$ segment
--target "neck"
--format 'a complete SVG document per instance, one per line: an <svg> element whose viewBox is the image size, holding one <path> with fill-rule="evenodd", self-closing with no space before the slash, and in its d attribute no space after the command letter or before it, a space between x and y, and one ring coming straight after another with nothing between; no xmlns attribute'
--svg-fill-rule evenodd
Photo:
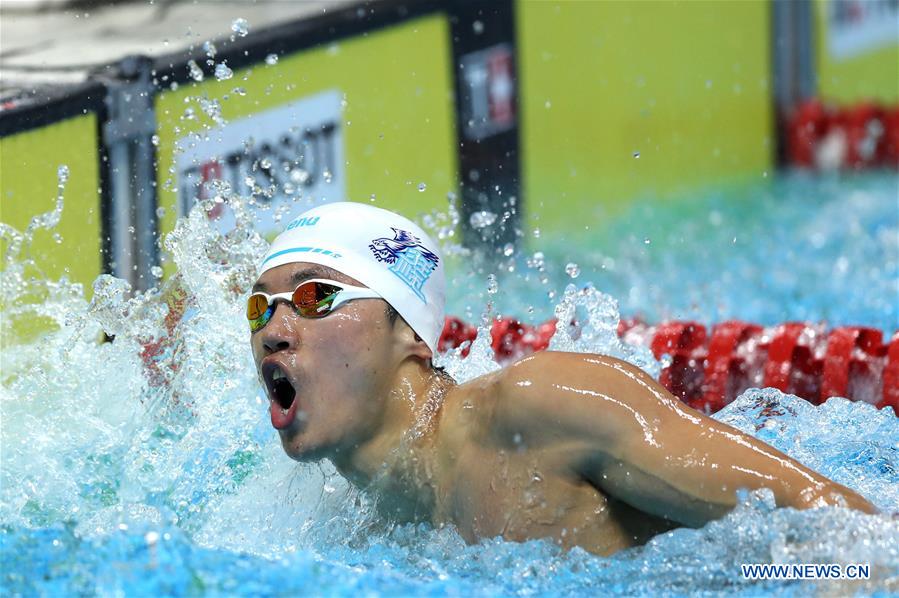
<svg viewBox="0 0 899 598"><path fill-rule="evenodd" d="M447 390L455 384L449 376L436 371L416 360L410 360L402 365L383 402L385 406L380 424L368 439L334 455L332 460L337 470L355 485L376 494L380 509L392 519L403 521L431 520L436 500L436 480L434 448L440 410Z"/></svg>

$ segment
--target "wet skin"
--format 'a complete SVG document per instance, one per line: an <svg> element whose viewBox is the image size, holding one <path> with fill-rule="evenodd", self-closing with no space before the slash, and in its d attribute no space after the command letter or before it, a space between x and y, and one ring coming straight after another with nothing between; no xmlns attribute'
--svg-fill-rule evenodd
<svg viewBox="0 0 899 598"><path fill-rule="evenodd" d="M382 299L351 301L321 320L304 320L285 304L279 304L271 321L250 339L257 365L271 395L271 369L279 368L296 388L296 404L286 411L272 402L273 418L288 456L300 460L330 459L351 482L377 495L383 515L399 521L427 521L455 526L467 541L497 536L516 541L547 537L565 547L578 546L602 555L646 542L651 536L680 525L700 526L735 507L737 489L771 488L779 505L800 508L834 505L874 512L874 508L858 494L819 475L767 445L686 407L643 371L617 359L596 355L546 352L532 355L498 372L459 385L430 368L430 350L401 319L393 324L386 318ZM268 293L291 291L302 278L324 277L361 286L357 281L333 271L303 263L280 266L263 274L257 283Z"/></svg>

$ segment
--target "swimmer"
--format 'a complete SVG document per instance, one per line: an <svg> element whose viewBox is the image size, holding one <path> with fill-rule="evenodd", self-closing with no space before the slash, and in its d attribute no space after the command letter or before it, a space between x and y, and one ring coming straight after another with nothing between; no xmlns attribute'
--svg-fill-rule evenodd
<svg viewBox="0 0 899 598"><path fill-rule="evenodd" d="M266 254L247 306L254 359L270 400L270 416L288 456L299 461L327 459L353 484L375 495L380 514L392 521L453 525L468 542L499 536L512 542L545 537L566 548L577 546L604 556L645 542L657 534L679 526L699 527L735 507L738 489L770 488L778 506L801 509L832 505L873 513L875 508L858 494L825 478L768 445L689 408L643 371L621 360L601 355L546 352L531 355L501 370L459 385L432 362L444 320L444 265L435 243L414 223L388 211L357 203L335 203L312 209L290 223Z"/></svg>

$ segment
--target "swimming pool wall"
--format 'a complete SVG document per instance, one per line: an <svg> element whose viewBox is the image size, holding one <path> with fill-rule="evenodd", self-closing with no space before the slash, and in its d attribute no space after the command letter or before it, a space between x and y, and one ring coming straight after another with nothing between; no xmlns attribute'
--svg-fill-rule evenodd
<svg viewBox="0 0 899 598"><path fill-rule="evenodd" d="M640 197L667 198L693 188L755 177L772 168L774 136L771 101L769 4L757 2L725 3L658 3L597 2L584 4L525 2L519 4L522 116L522 155L527 216L537 227L555 234L571 231L575 220L580 224L597 223Z"/></svg>
<svg viewBox="0 0 899 598"><path fill-rule="evenodd" d="M140 243L119 243L102 254L114 239L164 237L191 204L191 190L214 199L216 191L202 185L223 176L229 165L212 147L231 149L291 136L317 135L330 141L309 168L290 173L295 195L367 201L413 215L447 207L447 196L462 198L464 239L471 244L485 233L503 241L536 226L551 234L566 234L603 221L636 200L669 201L696 188L734 184L767 176L776 165L775 122L772 107L775 3L606 3L498 2L490 5L435 0L408 4L392 1L363 5L263 30L236 31L212 44L146 60L146 73L101 68L90 84L107 100L56 120L39 98L13 102L0 112L0 151L3 155L0 218L18 228L27 226L28 217L53 205L56 166L66 163L71 171L59 244L49 234L36 240L31 250L49 278L66 271L72 279L88 287L100 270L111 271L143 289L156 283L149 271L160 259L171 274L163 251L141 259L119 253L141 251ZM898 42L894 34L868 44L870 28L897 18L890 2L865 2L862 20L844 17L855 4L842 1L814 3L817 79L821 96L847 102L864 97L895 102ZM229 182L241 193L253 191L263 209L270 201L264 158L248 163ZM144 127L129 131L123 124L135 114L113 115L105 107L129 95L147 96ZM112 124L150 152L107 161ZM473 234L467 223L483 209L497 220ZM110 189L109 181L124 175L125 188ZM147 88L134 87L141 76L147 76ZM253 185L238 188L249 175Z"/></svg>
<svg viewBox="0 0 899 598"><path fill-rule="evenodd" d="M103 188L105 184L100 126L106 116L103 101L105 90L102 85L88 84L70 90L65 94L36 94L36 103L18 113L16 121L0 112L0 222L22 232L33 226L30 246L23 246L20 238L6 229L0 237L0 252L4 257L1 268L5 272L9 261L17 262L23 269L22 276L54 281L64 279L87 286L99 275L108 269L108 255L104 242L104 232L107 228ZM3 347L13 340L26 340L53 325L38 315L22 321L5 317L0 331ZM39 304L45 297L16 295L16 300ZM60 190L59 165L69 167L63 172L64 193ZM55 212L60 195L64 196L62 213ZM6 317L11 306L0 304L0 309ZM40 225L31 219L40 214L45 215Z"/></svg>

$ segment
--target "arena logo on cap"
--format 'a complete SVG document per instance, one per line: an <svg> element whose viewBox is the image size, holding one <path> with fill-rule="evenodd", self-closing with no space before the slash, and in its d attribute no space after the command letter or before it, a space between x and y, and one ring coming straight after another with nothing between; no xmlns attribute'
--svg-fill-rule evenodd
<svg viewBox="0 0 899 598"><path fill-rule="evenodd" d="M391 227L394 232L394 239L385 237L374 239L369 247L378 261L390 264L390 270L411 289L423 302L427 301L422 291L423 286L437 267L439 260L437 255L422 245L420 239L407 231Z"/></svg>
<svg viewBox="0 0 899 598"><path fill-rule="evenodd" d="M317 216L313 217L302 217L298 218L293 221L286 227L286 231L292 230L298 227L304 226L309 227L315 226L315 224L319 221L320 217Z"/></svg>

